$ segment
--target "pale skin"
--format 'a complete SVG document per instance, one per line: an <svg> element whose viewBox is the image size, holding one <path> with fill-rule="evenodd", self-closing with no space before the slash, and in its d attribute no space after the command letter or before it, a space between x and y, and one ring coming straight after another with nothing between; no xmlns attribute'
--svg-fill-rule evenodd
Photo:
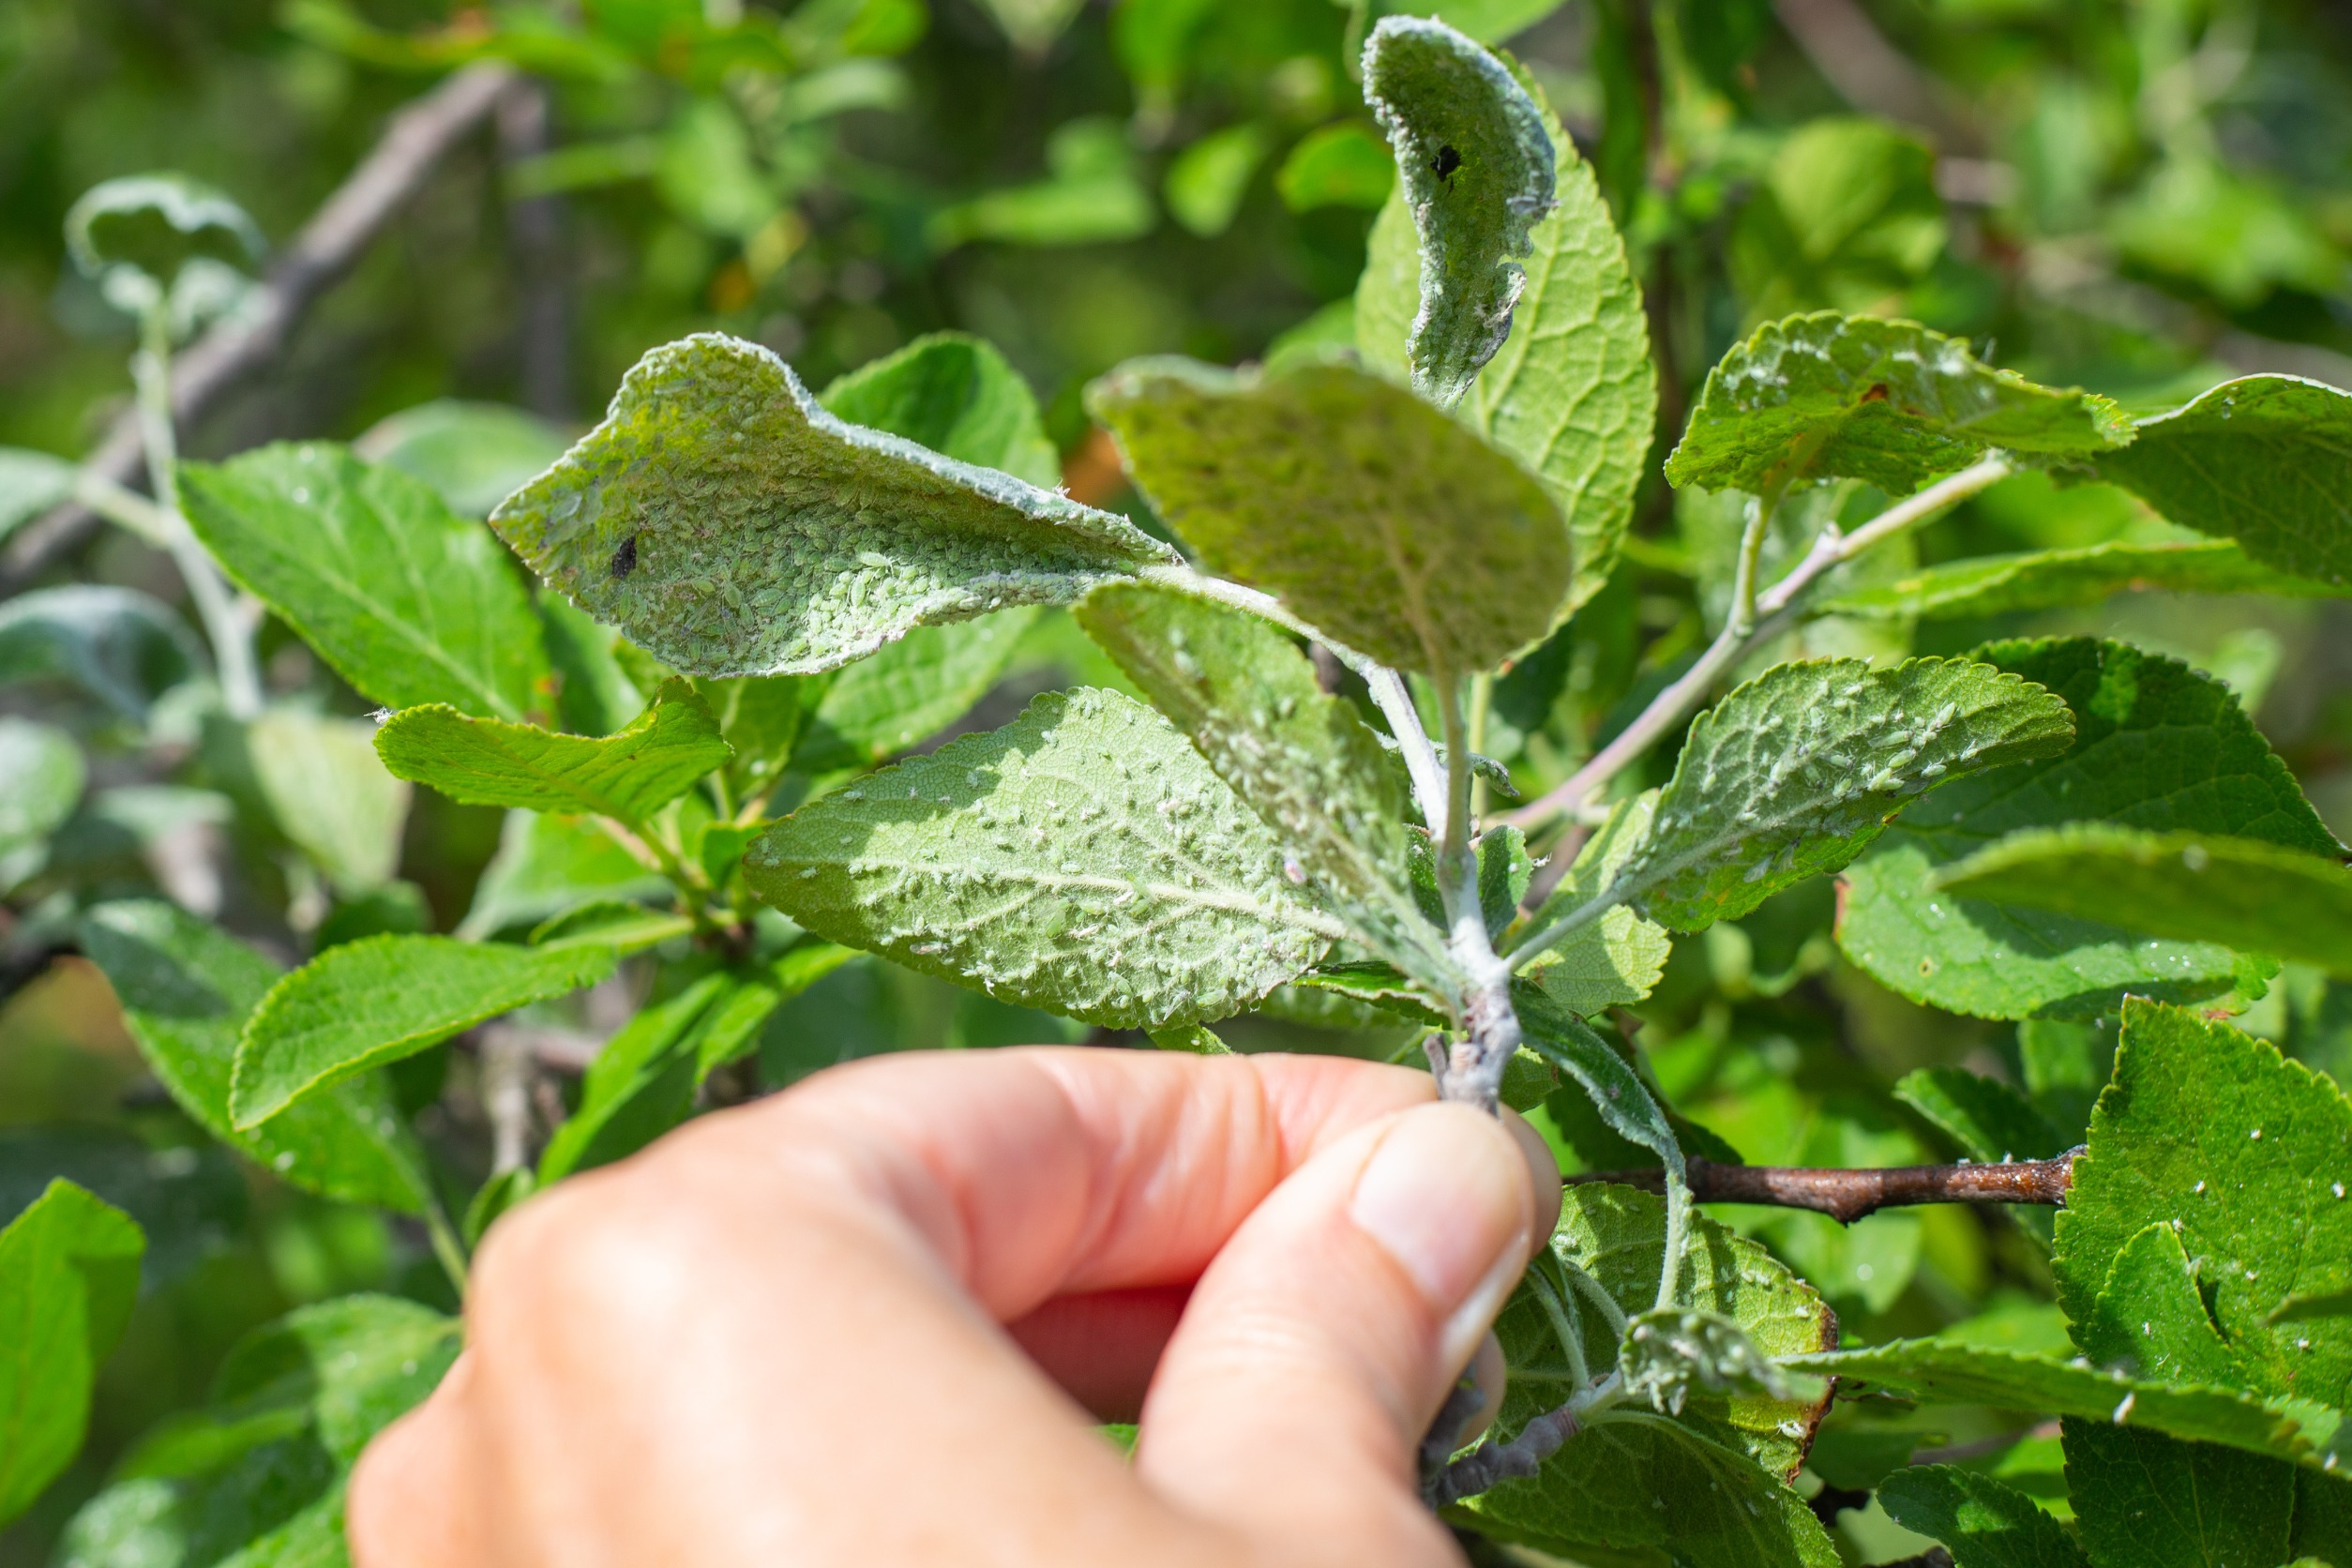
<svg viewBox="0 0 2352 1568"><path fill-rule="evenodd" d="M1433 1101L1425 1073L1325 1057L1195 1058L1137 1051L1028 1049L892 1057L835 1070L757 1105L704 1118L635 1159L566 1184L500 1222L478 1256L467 1309L466 1351L438 1393L368 1449L349 1494L349 1529L357 1568L981 1565L1028 1568L1456 1565L1459 1552L1418 1498L1412 1453L1441 1402L1481 1345L1492 1382L1491 1319L1558 1214L1560 1181L1550 1153L1525 1123ZM1093 1426L1139 1414L1141 1435L1131 1465Z"/></svg>

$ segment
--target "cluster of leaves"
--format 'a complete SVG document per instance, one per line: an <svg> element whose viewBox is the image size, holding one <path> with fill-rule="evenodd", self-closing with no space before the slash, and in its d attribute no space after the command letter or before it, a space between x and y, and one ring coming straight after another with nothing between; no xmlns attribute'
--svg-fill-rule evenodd
<svg viewBox="0 0 2352 1568"><path fill-rule="evenodd" d="M2352 902L2334 836L2251 716L2281 638L2228 651L2079 612L2150 590L2320 607L2345 590L2352 396L2288 375L2217 380L2173 347L2119 369L2067 339L2029 279L1998 309L1973 305L1922 144L1866 121L1726 140L1757 8L1601 7L1584 79L1477 47L1541 18L1540 4L1421 25L1319 8L1244 44L1229 9L1126 4L1111 26L1138 119L1064 126L1044 183L919 208L916 249L1120 238L1154 222L1135 143L1184 143L1207 99L1242 116L1181 146L1162 195L1196 234L1231 226L1260 170L1290 208L1379 207L1354 292L1242 372L1158 356L1117 366L1084 395L1133 488L1123 514L1072 498L1030 386L983 341L929 336L811 392L768 347L708 332L646 354L584 442L475 413L411 415L349 448L312 441L158 470L152 505L38 453L6 454L0 529L76 495L172 555L204 625L124 584L44 587L0 604L0 679L62 707L0 722L0 867L12 956L76 952L104 978L156 1096L123 1127L0 1130L0 1292L31 1332L0 1361L0 1518L28 1507L64 1562L310 1560L338 1552L339 1481L366 1440L446 1367L466 1249L508 1205L822 1059L883 989L952 1014L955 1044L1062 1036L1205 1050L1278 1043L1415 1059L1426 1035L1450 1043L1446 1088L1526 1111L1574 1168L1660 1167L1666 1196L1583 1184L1501 1322L1513 1385L1497 1438L1432 1485L1462 1530L1579 1562L1820 1563L1944 1546L1959 1564L2352 1561L2334 1461L2347 1369L2330 1361L2352 1272L2336 1219L2347 1108L2334 1088L2221 1017L2330 1061L2352 966ZM615 5L399 34L313 5L296 25L348 54L415 68L500 56L582 96L658 79L669 117L564 146L517 173L538 193L647 180L759 290L785 289L831 112L878 102L919 12L888 6L731 11ZM236 293L253 226L219 195L181 182L116 182L79 210L73 249L92 286L145 324L143 378ZM2087 1143L2062 1217L1692 1212L1683 1154L1839 1165L2055 1155ZM2324 233L2254 283L2160 259L2178 241L2125 219L2157 197L2277 204L2282 186L2218 178L2226 102L2170 112L2145 188L2104 213L2127 265L2224 302L2239 333L2290 330L2255 304L2326 293ZM311 1295L192 1386L140 1404L113 1387L245 1247L232 1332ZM2073 364L2128 402L2027 381L1892 308L1955 329L2023 323L2028 365ZM1278 79L1340 30L1368 38L1361 114ZM1067 7L989 8L1032 56L1075 24ZM2039 247L2051 169L2020 156L2008 211ZM1678 315L1727 265L1741 336ZM496 852L474 886L446 844L487 826ZM303 1266L354 1233L399 1261ZM1582 157L1543 88L1580 116L1608 110Z"/></svg>

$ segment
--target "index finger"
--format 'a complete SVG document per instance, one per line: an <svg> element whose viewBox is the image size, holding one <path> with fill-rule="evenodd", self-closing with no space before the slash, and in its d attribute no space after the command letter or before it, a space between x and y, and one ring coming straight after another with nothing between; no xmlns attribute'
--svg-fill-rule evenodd
<svg viewBox="0 0 2352 1568"><path fill-rule="evenodd" d="M1434 1096L1426 1073L1342 1058L1272 1055L1212 1058L1074 1048L889 1056L833 1070L755 1108L707 1120L697 1135L678 1140L666 1157L708 1168L742 1194L746 1172L768 1171L781 1198L820 1189L865 1209L868 1222L900 1221L1000 1322L1019 1317L1056 1296L1189 1283L1265 1195L1320 1147L1364 1124Z"/></svg>

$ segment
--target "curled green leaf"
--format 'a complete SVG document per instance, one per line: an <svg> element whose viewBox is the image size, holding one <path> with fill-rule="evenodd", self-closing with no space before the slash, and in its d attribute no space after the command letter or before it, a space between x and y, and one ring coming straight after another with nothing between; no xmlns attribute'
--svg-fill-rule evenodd
<svg viewBox="0 0 2352 1568"><path fill-rule="evenodd" d="M499 506L491 523L528 563L579 605L680 671L701 676L824 671L851 661L920 626L962 621L1009 605L1073 602L1096 584L1176 557L1131 523L1008 475L941 455L904 438L850 424L824 409L770 350L723 335L701 334L650 352L626 376L605 420L555 466Z"/></svg>
<svg viewBox="0 0 2352 1568"><path fill-rule="evenodd" d="M654 703L620 732L601 737L575 736L498 719L470 717L442 703L395 713L376 732L375 746L388 771L461 802L546 811L597 814L634 823L667 804L733 755L703 697L682 679L665 683Z"/></svg>
<svg viewBox="0 0 2352 1568"><path fill-rule="evenodd" d="M1414 388L1442 406L1456 401L1510 334L1514 309L1527 282L1519 259L1531 254L1530 231L1555 205L1554 149L1541 111L1501 60L1458 31L1435 19L1390 15L1374 27L1364 54L1364 93L1396 156L1404 198L1420 239L1420 301L1410 332L1410 357Z"/></svg>
<svg viewBox="0 0 2352 1568"><path fill-rule="evenodd" d="M69 208L64 228L68 254L116 308L135 314L160 305L191 263L207 263L233 267L249 267L264 251L264 239L250 218L224 192L183 174L168 172L113 178L91 188Z"/></svg>

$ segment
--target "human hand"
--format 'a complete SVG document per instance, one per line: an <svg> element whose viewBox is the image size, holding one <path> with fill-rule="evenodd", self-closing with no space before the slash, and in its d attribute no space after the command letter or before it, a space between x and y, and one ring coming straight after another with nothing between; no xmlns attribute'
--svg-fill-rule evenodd
<svg viewBox="0 0 2352 1568"><path fill-rule="evenodd" d="M568 1182L498 1223L478 1258L467 1308L467 1349L439 1391L368 1450L351 1485L348 1526L357 1568L616 1565L1021 1564L1025 1568L1274 1563L1380 1567L1459 1561L1446 1532L1417 1499L1413 1451L1559 1210L1558 1169L1526 1123L1432 1101L1425 1074L1337 1058L1185 1056L1046 1048L884 1058L833 1070L769 1101L704 1118L632 1161ZM1130 1465L1091 1425L1139 1408L1141 1435Z"/></svg>

